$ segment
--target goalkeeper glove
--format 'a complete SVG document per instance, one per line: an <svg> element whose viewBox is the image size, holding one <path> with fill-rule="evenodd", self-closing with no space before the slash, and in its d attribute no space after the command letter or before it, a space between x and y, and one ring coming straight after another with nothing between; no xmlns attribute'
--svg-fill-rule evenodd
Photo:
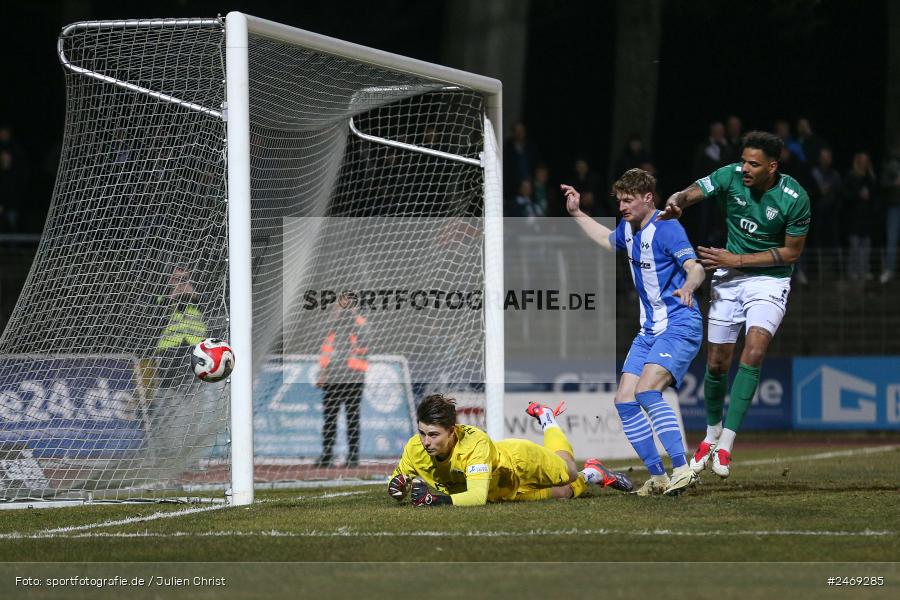
<svg viewBox="0 0 900 600"><path fill-rule="evenodd" d="M398 502L403 500L409 490L409 478L405 475L401 473L393 477L390 481L388 487L388 494Z"/></svg>
<svg viewBox="0 0 900 600"><path fill-rule="evenodd" d="M417 478L412 481L411 496L412 504L417 507L428 506L447 505L452 503L451 496L436 492L432 493L429 489L427 485L423 480Z"/></svg>

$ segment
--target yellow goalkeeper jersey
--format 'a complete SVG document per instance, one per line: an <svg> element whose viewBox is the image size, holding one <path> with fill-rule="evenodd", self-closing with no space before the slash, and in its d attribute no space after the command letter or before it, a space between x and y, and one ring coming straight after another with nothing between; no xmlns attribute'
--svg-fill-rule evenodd
<svg viewBox="0 0 900 600"><path fill-rule="evenodd" d="M484 431L471 426L456 424L455 429L457 441L449 457L441 462L427 454L417 434L412 436L405 445L401 459L393 474L415 475L420 477L430 486L441 492L451 494L454 505L484 503L476 498L469 499L470 494L488 482L487 501L492 502L513 499L519 487L519 481L513 458L505 441L494 443Z"/></svg>

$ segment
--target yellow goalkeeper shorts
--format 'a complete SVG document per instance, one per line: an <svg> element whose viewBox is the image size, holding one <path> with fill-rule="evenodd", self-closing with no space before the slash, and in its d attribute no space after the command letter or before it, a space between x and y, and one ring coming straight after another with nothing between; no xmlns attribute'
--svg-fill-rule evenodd
<svg viewBox="0 0 900 600"><path fill-rule="evenodd" d="M554 452L529 440L515 439L506 439L495 443L509 455L513 463L519 483L514 495L504 499L515 500L517 496L529 496L533 491L568 484L569 480L568 466L562 458Z"/></svg>

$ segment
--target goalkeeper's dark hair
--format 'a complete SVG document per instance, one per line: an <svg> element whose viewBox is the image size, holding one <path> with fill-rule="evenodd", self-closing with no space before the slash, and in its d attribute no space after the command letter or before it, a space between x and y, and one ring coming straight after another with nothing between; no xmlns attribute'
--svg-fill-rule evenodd
<svg viewBox="0 0 900 600"><path fill-rule="evenodd" d="M782 150L784 146L782 139L772 133L761 131L751 131L746 134L743 139L741 149L749 148L761 150L768 159L777 161L780 159Z"/></svg>
<svg viewBox="0 0 900 600"><path fill-rule="evenodd" d="M456 402L454 398L447 397L442 394L433 394L426 397L419 405L416 412L417 417L417 421L427 425L437 425L446 429L451 429L456 423Z"/></svg>
<svg viewBox="0 0 900 600"><path fill-rule="evenodd" d="M612 186L611 193L612 196L625 195L635 195L642 196L648 193L655 194L656 184L656 180L654 176L645 170L637 168L627 170Z"/></svg>

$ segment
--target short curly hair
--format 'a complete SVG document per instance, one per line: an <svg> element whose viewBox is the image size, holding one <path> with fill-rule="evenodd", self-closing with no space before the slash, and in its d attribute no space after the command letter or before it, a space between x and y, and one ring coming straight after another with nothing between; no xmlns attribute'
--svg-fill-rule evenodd
<svg viewBox="0 0 900 600"><path fill-rule="evenodd" d="M776 161L780 159L782 150L784 146L782 139L772 133L761 131L751 131L746 134L743 139L741 149L749 148L761 150L768 159Z"/></svg>
<svg viewBox="0 0 900 600"><path fill-rule="evenodd" d="M655 194L656 184L656 178L648 172L642 169L636 168L632 168L627 171L612 185L611 196L626 195L637 195L642 196L648 193Z"/></svg>

